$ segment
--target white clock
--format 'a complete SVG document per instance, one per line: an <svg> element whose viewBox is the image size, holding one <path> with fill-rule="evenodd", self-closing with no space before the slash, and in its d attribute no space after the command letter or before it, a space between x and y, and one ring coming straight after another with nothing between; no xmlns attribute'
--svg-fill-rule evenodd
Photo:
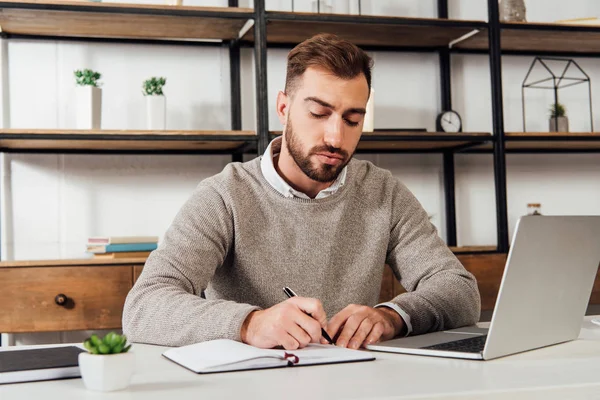
<svg viewBox="0 0 600 400"><path fill-rule="evenodd" d="M441 132L454 133L462 132L462 122L460 116L457 112L452 110L448 110L443 112L438 115L436 122L436 129Z"/></svg>

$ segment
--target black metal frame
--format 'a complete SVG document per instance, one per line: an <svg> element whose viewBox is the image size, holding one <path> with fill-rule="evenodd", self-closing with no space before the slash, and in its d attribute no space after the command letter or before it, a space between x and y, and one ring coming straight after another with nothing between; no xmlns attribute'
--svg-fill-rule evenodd
<svg viewBox="0 0 600 400"><path fill-rule="evenodd" d="M495 138L493 154L494 166L494 178L496 193L497 242L497 250L502 253L508 252L509 244L507 207L506 178L506 164L503 107L502 78L501 53L501 30L499 16L499 5L497 0L488 0L488 9L489 27L488 31L489 49L489 60L492 92L493 134Z"/></svg>
<svg viewBox="0 0 600 400"><path fill-rule="evenodd" d="M422 150L401 149L388 151L366 150L358 152L395 153L438 153L443 155L446 222L449 245L456 244L456 220L454 176L454 153L493 153L494 175L496 194L498 252L508 251L508 233L505 153L599 152L600 150L535 150L512 150L504 148L506 140L562 140L557 137L526 138L504 137L501 55L545 54L590 57L600 56L600 52L565 52L501 51L501 29L598 32L598 28L577 26L510 24L499 23L498 0L488 0L488 22L454 21L448 19L448 0L437 0L438 20L423 20L416 18L393 18L361 15L297 14L286 12L266 12L264 0L255 0L254 12L227 12L216 10L199 10L175 8L158 9L135 6L112 6L104 4L101 8L102 13L122 13L156 15L191 16L213 18L254 19L254 42L250 43L236 39L221 42L141 39L57 37L0 33L1 37L15 39L40 39L116 43L197 46L219 46L228 47L230 58L231 102L231 130L241 129L241 107L240 48L250 46L254 49L256 100L256 137L251 139L246 136L206 137L166 138L162 139L158 136L139 136L135 138L125 135L121 140L210 140L243 141L244 145L236 149L219 151L135 150L73 150L69 149L39 150L22 150L0 149L5 152L117 154L204 154L231 154L233 161L241 161L244 153L253 152L260 154L265 150L271 137L268 126L267 48L290 48L296 43L267 45L267 23L274 20L363 24L393 24L418 26L463 27L487 30L489 42L488 50L472 50L459 48L408 46L362 46L367 51L435 52L439 53L441 96L441 110L452 109L450 60L452 54L485 54L489 55L492 94L493 138L460 137L460 141L468 143L455 146ZM14 2L2 4L2 8L25 8L69 11L78 10L97 12L99 7L93 4L51 4ZM438 141L453 140L452 135L442 136L435 135L394 137L383 134L364 136L363 141ZM118 135L109 137L95 136L97 140L119 140ZM492 151L481 148L482 142L492 142ZM239 0L229 0L229 7L236 7ZM42 135L34 135L30 139L43 139ZM65 139L49 135L51 139Z"/></svg>

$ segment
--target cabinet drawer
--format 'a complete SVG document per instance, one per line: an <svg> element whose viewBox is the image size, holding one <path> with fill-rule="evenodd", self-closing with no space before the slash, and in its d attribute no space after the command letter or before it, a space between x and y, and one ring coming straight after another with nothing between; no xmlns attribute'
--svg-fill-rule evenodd
<svg viewBox="0 0 600 400"><path fill-rule="evenodd" d="M0 268L0 332L8 333L98 329L115 329L121 327L122 312L126 296L132 286L132 266L105 266L87 267L71 266L64 267Z"/></svg>

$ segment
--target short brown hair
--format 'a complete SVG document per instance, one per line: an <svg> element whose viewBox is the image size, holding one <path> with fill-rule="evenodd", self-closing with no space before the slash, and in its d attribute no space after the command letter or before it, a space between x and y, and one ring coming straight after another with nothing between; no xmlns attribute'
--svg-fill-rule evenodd
<svg viewBox="0 0 600 400"><path fill-rule="evenodd" d="M319 34L302 42L292 49L288 55L285 91L288 95L293 94L298 80L309 67L320 67L329 71L339 78L346 79L352 79L362 73L365 77L370 91L371 85L371 71L373 64L373 60L361 49L352 43L333 34Z"/></svg>

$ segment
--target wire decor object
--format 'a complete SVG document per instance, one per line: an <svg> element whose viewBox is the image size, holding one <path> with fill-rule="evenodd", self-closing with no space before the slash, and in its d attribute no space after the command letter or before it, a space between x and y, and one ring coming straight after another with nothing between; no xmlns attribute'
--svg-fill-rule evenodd
<svg viewBox="0 0 600 400"><path fill-rule="evenodd" d="M559 89L587 83L588 87L590 122L591 131L594 132L593 123L592 96L591 87L591 82L590 78L575 60L571 59L547 57L535 57L522 83L522 102L523 124L523 132L526 132L526 123L525 90L530 88L535 89L554 90L554 106L559 105ZM549 76L546 78L532 82L527 82L536 65L541 65ZM564 63L564 68L557 73L548 65L548 61ZM579 71L585 77L580 77L568 76L568 72L574 68ZM558 116L554 114L555 126L558 126ZM543 85L549 81L551 85Z"/></svg>

